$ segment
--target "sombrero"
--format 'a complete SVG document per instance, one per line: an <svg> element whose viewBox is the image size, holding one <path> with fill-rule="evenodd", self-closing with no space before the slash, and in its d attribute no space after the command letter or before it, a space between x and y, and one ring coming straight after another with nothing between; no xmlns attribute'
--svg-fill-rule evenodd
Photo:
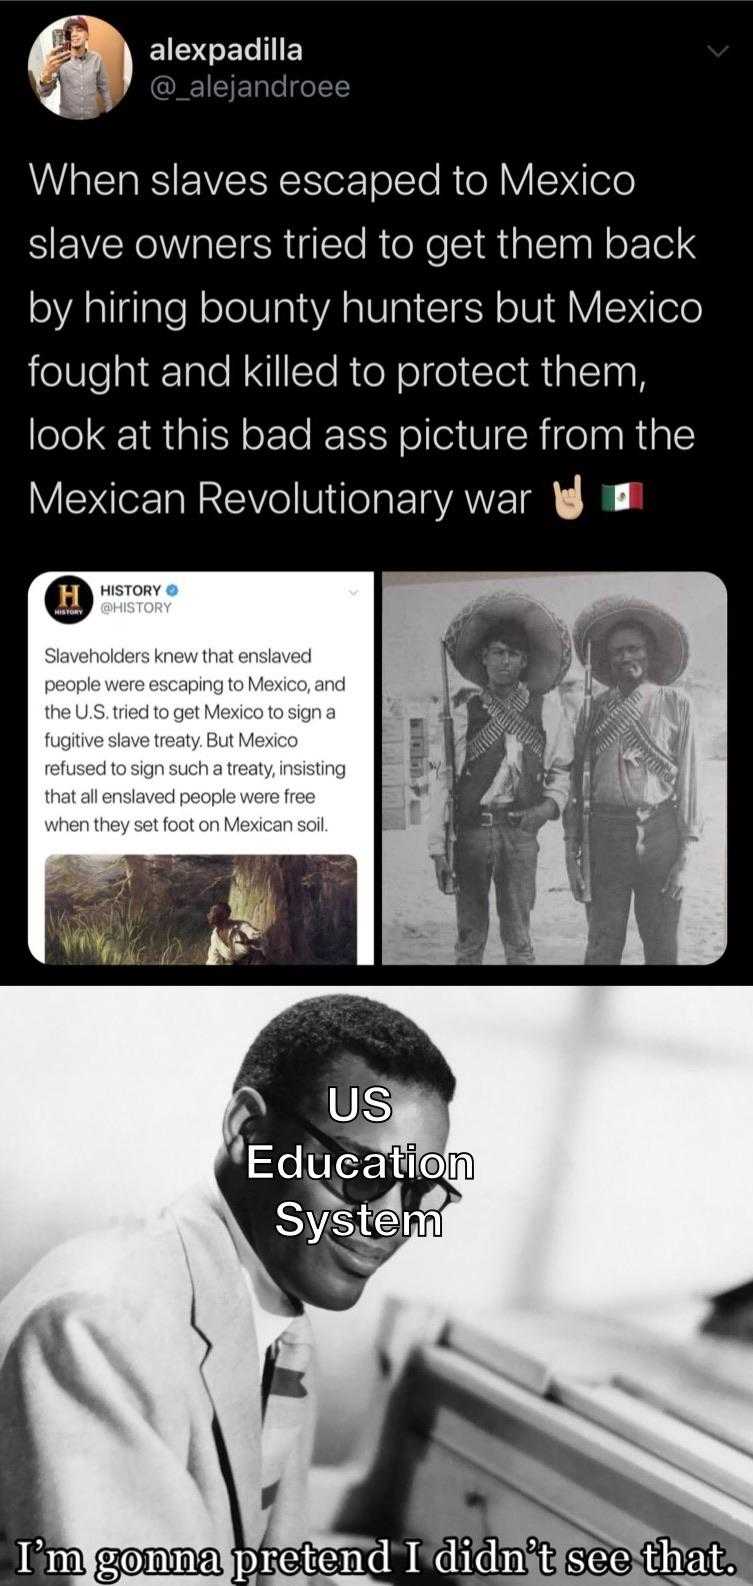
<svg viewBox="0 0 753 1586"><path fill-rule="evenodd" d="M567 673L571 660L570 636L566 625L541 602L526 594L512 590L500 590L492 594L481 596L462 609L450 624L444 637L446 647L455 667L460 674L482 687L486 685L486 674L479 655L489 634L504 624L513 623L524 630L528 643L528 660L525 681L534 692L545 693L552 689Z"/></svg>
<svg viewBox="0 0 753 1586"><path fill-rule="evenodd" d="M609 634L615 627L639 624L650 632L654 641L650 672L653 681L666 685L675 682L686 668L689 658L689 642L687 632L679 620L649 601L638 597L607 596L591 604L580 613L574 624L573 637L578 658L585 665L587 642L591 641L591 660L594 678L609 686L613 681L606 651L606 642Z"/></svg>

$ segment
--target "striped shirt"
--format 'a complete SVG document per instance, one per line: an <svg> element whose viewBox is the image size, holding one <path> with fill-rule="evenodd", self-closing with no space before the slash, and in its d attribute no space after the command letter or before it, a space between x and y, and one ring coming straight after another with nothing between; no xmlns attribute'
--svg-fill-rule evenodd
<svg viewBox="0 0 753 1586"><path fill-rule="evenodd" d="M695 715L689 695L680 688L660 685L646 679L628 696L640 714L647 735L676 768L675 774L665 776L649 765L639 747L621 738L606 747L601 754L594 751L594 731L603 715L620 697L614 688L595 698L589 741L592 757L591 792L592 808L635 811L637 818L645 819L651 810L671 800L675 807L680 835L684 840L698 840L703 828L700 800L700 774ZM573 796L564 819L566 836L577 835L581 818L580 803L584 741L583 713L582 709L576 732L576 773L573 780Z"/></svg>

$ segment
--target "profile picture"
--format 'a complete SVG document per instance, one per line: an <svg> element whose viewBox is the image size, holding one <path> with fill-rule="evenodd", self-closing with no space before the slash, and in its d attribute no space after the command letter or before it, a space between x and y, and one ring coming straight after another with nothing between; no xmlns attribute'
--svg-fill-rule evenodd
<svg viewBox="0 0 753 1586"><path fill-rule="evenodd" d="M116 107L130 87L132 68L131 53L122 35L108 23L99 18L86 15L72 15L55 20L39 34L31 49L28 60L29 85L45 108L65 119L82 120L95 119Z"/></svg>

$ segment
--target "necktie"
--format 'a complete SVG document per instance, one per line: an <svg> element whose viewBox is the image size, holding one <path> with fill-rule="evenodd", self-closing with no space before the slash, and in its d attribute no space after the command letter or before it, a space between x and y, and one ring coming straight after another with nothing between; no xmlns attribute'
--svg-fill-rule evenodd
<svg viewBox="0 0 753 1586"><path fill-rule="evenodd" d="M310 1365L311 1349L310 1326L304 1313L293 1319L287 1329L265 1352L261 1386L262 1430L262 1508L265 1512L273 1506L278 1487L287 1463L306 1431L310 1410L306 1403L309 1390L304 1384Z"/></svg>
<svg viewBox="0 0 753 1586"><path fill-rule="evenodd" d="M262 1420L264 1418L272 1382L279 1345L279 1341L274 1341L267 1349L265 1353L261 1384L261 1396Z"/></svg>

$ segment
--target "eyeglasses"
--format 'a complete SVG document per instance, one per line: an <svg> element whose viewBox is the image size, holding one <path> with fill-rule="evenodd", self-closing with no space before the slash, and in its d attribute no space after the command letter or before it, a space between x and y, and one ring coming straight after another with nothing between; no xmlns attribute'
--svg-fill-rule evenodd
<svg viewBox="0 0 753 1586"><path fill-rule="evenodd" d="M387 1195L396 1183L400 1186L402 1209L406 1211L436 1211L441 1213L447 1206L462 1199L462 1194L444 1179L398 1178L388 1165L388 1159L377 1151L361 1152L350 1146L344 1148L341 1142L317 1128L307 1119L295 1110L281 1105L275 1100L272 1104L276 1110L295 1121L330 1152L335 1158L346 1155L375 1164L379 1158L383 1165L378 1178L372 1173L358 1172L352 1177L344 1178L333 1172L326 1179L333 1193L340 1199L352 1204L375 1201Z"/></svg>

